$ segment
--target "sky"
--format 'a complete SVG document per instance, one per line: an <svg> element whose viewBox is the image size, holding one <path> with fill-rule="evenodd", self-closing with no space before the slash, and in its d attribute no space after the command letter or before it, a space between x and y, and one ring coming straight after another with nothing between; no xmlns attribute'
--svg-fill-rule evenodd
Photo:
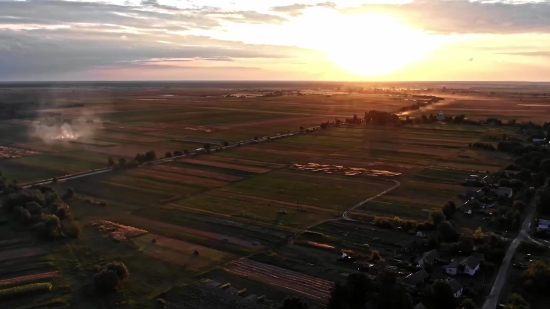
<svg viewBox="0 0 550 309"><path fill-rule="evenodd" d="M98 1L30 0L24 1L0 0L0 81L168 80L276 80L417 81L452 80L471 81L550 81L550 1L387 0L336 0L325 2L306 0L116 0Z"/></svg>

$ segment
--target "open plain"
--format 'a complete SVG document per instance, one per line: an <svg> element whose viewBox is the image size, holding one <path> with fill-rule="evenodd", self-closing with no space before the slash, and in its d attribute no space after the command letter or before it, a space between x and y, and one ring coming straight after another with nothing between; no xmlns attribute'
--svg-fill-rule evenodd
<svg viewBox="0 0 550 309"><path fill-rule="evenodd" d="M0 102L17 111L17 102L38 102L31 118L22 113L0 120L1 140L0 170L7 183L28 187L44 181L58 192L75 192L65 200L82 231L77 239L50 243L45 241L4 243L32 234L28 228L8 224L0 228L18 232L0 234L0 287L22 281L54 283L50 294L35 297L36 304L88 308L112 308L125 305L134 308L154 308L159 298L175 309L181 296L198 289L223 303L238 295L241 308L278 308L287 295L302 295L314 309L326 306L332 284L357 271L357 265L336 261L343 251L366 262L375 250L388 262L416 238L405 230L379 227L371 218L425 222L432 212L450 201L462 206L459 195L465 193L464 180L472 175L488 176L510 165L511 154L472 147L476 142L496 145L502 136L524 142L526 138L515 125L492 125L488 118L540 123L549 113L548 97L533 96L528 87L514 92L464 88L447 86L445 90L421 84L412 91L405 90L411 85L362 86L361 91L340 91L341 86L330 83L247 84L235 85L168 83L134 84L105 84L89 85L32 85L0 84ZM121 293L98 299L93 296L91 282L95 266L111 260L124 261L131 274ZM394 113L429 97L439 101L398 115L405 123L383 125L350 120L363 118L371 110ZM146 231L122 241L113 239L93 224L99 220L106 220ZM470 234L478 227L492 230L484 220L457 215L452 224ZM428 123L409 121L441 112L452 117L464 115L468 124L442 120ZM348 213L354 221L342 220L342 214L353 206L393 187L397 182L396 188ZM11 308L26 308L23 301L10 299ZM137 154L146 155L154 151L152 159L139 163Z"/></svg>

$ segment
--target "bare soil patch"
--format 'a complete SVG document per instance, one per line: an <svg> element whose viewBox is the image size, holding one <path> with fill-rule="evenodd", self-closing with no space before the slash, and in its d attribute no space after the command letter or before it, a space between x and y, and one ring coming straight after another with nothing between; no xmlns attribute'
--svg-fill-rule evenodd
<svg viewBox="0 0 550 309"><path fill-rule="evenodd" d="M358 175L375 176L392 177L401 175L401 173L377 169L369 169L358 167L352 167L340 165L334 165L314 163L309 163L305 164L294 164L293 169L298 170L315 172L319 172L327 174L343 174L347 176L356 176Z"/></svg>
<svg viewBox="0 0 550 309"><path fill-rule="evenodd" d="M0 280L0 285L12 284L21 282L26 281L55 277L59 275L59 271L52 271L50 272L40 273L36 274L17 277L8 279Z"/></svg>
<svg viewBox="0 0 550 309"><path fill-rule="evenodd" d="M246 259L240 259L223 267L228 272L239 275L258 282L266 283L293 293L299 294L303 296L323 303L327 303L333 283L329 281L313 277L296 272L273 266Z"/></svg>
<svg viewBox="0 0 550 309"><path fill-rule="evenodd" d="M4 146L0 146L0 158L8 159L19 158L25 156L34 155L39 154L39 152L30 150L28 149L16 148Z"/></svg>
<svg viewBox="0 0 550 309"><path fill-rule="evenodd" d="M27 247L25 248L21 248L9 250L1 251L0 254L0 261L10 260L11 259L25 257L29 257L47 254L48 252L44 248L40 247Z"/></svg>
<svg viewBox="0 0 550 309"><path fill-rule="evenodd" d="M183 161L181 162L210 166L237 170L255 173L265 173L270 171L270 169L253 166L248 166L237 164L228 163L211 161L209 160L184 158L179 160Z"/></svg>
<svg viewBox="0 0 550 309"><path fill-rule="evenodd" d="M226 242L244 247L257 249L258 247L253 245L251 241L244 239L235 237L212 232L205 231L158 221L148 219L129 215L131 216L124 216L120 218L120 221L127 222L132 225L144 227L151 227L150 230L159 229L167 229L172 230L191 235L196 235L215 240Z"/></svg>
<svg viewBox="0 0 550 309"><path fill-rule="evenodd" d="M139 236L147 233L147 231L145 230L108 221L104 220L100 220L91 224L97 227L100 232L112 239L118 242L127 242L131 238Z"/></svg>
<svg viewBox="0 0 550 309"><path fill-rule="evenodd" d="M174 182L192 185L197 185L207 187L220 187L226 185L229 181L225 181L194 176L170 172L166 172L161 170L156 170L145 168L134 169L131 173L134 175L150 177L161 180L169 182Z"/></svg>
<svg viewBox="0 0 550 309"><path fill-rule="evenodd" d="M230 175L219 173L204 171L193 169L184 168L175 166L161 165L156 165L151 169L186 175L190 175L209 178L225 181L229 182L236 181L243 179L243 177L241 177Z"/></svg>

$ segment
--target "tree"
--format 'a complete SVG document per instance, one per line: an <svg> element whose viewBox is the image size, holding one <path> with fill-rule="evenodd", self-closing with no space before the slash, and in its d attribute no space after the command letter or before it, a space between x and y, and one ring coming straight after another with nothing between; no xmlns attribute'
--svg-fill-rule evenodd
<svg viewBox="0 0 550 309"><path fill-rule="evenodd" d="M289 297L287 298L286 298L282 307L280 308L283 309L308 309L308 305L305 301L298 297Z"/></svg>
<svg viewBox="0 0 550 309"><path fill-rule="evenodd" d="M50 215L42 214L41 218L43 223L43 228L42 233L45 238L47 238L52 239L57 238L63 235L61 228L60 222L59 218L55 215Z"/></svg>
<svg viewBox="0 0 550 309"><path fill-rule="evenodd" d="M108 167L110 167L114 166L115 163L112 157L109 157L108 160Z"/></svg>
<svg viewBox="0 0 550 309"><path fill-rule="evenodd" d="M451 286L447 282L440 280L436 280L431 287L430 292L426 293L427 303L433 304L433 308L442 309L455 309L456 305L456 301L453 294Z"/></svg>
<svg viewBox="0 0 550 309"><path fill-rule="evenodd" d="M448 221L442 221L438 226L438 230L441 234L444 240L447 241L454 241L458 238L458 234L452 224Z"/></svg>
<svg viewBox="0 0 550 309"><path fill-rule="evenodd" d="M550 265L540 260L536 260L531 262L528 267L521 276L522 280L526 283L530 281L536 292L540 293L541 295L545 295L550 287Z"/></svg>
<svg viewBox="0 0 550 309"><path fill-rule="evenodd" d="M208 153L210 152L211 146L209 143L204 144L204 147L203 147L206 151Z"/></svg>
<svg viewBox="0 0 550 309"><path fill-rule="evenodd" d="M327 305L327 309L351 309L349 302L349 294L348 290L344 284L336 282L331 290L330 295L329 301Z"/></svg>
<svg viewBox="0 0 550 309"><path fill-rule="evenodd" d="M449 202L442 207L442 212L445 216L447 220L452 219L453 215L454 216L456 209L456 207L453 207L455 203Z"/></svg>
<svg viewBox="0 0 550 309"><path fill-rule="evenodd" d="M166 152L165 155L166 158L168 158L172 157L172 154L170 152Z"/></svg>
<svg viewBox="0 0 550 309"><path fill-rule="evenodd" d="M477 307L472 299L468 298L461 303L460 308L463 309L477 309Z"/></svg>
<svg viewBox="0 0 550 309"><path fill-rule="evenodd" d="M437 226L443 221L446 219L445 215L443 212L434 210L430 212L430 218L431 218L434 225Z"/></svg>
<svg viewBox="0 0 550 309"><path fill-rule="evenodd" d="M481 228L482 227L478 227L475 232L474 231L473 238L476 240L482 240L484 236L484 234Z"/></svg>
<svg viewBox="0 0 550 309"><path fill-rule="evenodd" d="M156 160L157 156L156 158L156 154L155 152L151 150L151 151L146 152L145 157L145 161L148 162Z"/></svg>
<svg viewBox="0 0 550 309"><path fill-rule="evenodd" d="M121 283L129 277L129 273L126 267L123 263L117 262L112 262L94 276L94 284L97 290L103 292L107 292L114 291L118 289Z"/></svg>
<svg viewBox="0 0 550 309"><path fill-rule="evenodd" d="M183 153L184 151L184 154L188 155L189 153L190 152L186 149L184 149Z"/></svg>
<svg viewBox="0 0 550 309"><path fill-rule="evenodd" d="M125 158L120 158L118 163L119 165L119 167L123 168L125 167L127 162Z"/></svg>
<svg viewBox="0 0 550 309"><path fill-rule="evenodd" d="M515 293L509 296L506 301L507 303L504 308L505 309L529 309L529 305L525 300L520 294Z"/></svg>
<svg viewBox="0 0 550 309"><path fill-rule="evenodd" d="M75 192L73 188L71 187L69 187L66 192L65 197L68 198L72 198L74 196Z"/></svg>

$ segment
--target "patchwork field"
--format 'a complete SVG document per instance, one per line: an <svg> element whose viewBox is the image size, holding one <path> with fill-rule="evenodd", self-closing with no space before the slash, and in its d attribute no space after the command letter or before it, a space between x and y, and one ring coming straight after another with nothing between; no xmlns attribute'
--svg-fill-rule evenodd
<svg viewBox="0 0 550 309"><path fill-rule="evenodd" d="M37 108L35 118L0 120L0 130L11 133L0 136L0 148L7 158L0 161L0 170L7 183L23 184L107 167L110 158L116 163L133 160L139 154L154 151L157 159L171 157L176 152L191 152L209 145L213 152L152 162L133 168L117 168L104 173L50 183L64 198L82 231L78 239L48 245L46 241L13 244L0 242L0 286L12 286L29 282L54 282L53 295L78 308L108 308L127 305L131 308L154 308L159 295L166 298L166 308L181 308L181 300L200 301L190 294L202 293L236 308L279 308L286 295L300 295L309 301L312 308L322 308L327 301L332 285L357 269L357 265L335 261L343 250L366 262L374 249L387 259L411 242L412 236L403 231L383 230L365 222L360 224L338 221L348 209L399 184L395 190L361 205L349 213L351 218L365 214L424 222L431 210L457 198L465 189L461 184L466 177L494 172L509 164L509 156L503 153L472 148L470 144L481 142L496 145L502 135L525 140L516 127L436 122L429 124L377 125L362 122L313 130L324 123L363 115L370 110L394 112L423 100L398 87L359 92L334 90L334 85L307 86L300 94L262 97L257 94L280 90L276 85L258 92L234 87L106 87L102 90L65 92L43 109ZM454 116L465 114L468 120L485 120L491 117L508 120L541 122L547 113L548 104L541 99L518 94L471 95L435 90L425 94L443 97L444 101L406 112L409 118L439 112ZM92 280L94 266L115 260L123 261L130 270L131 278L112 299L94 297ZM95 224L100 219L145 231L123 240L112 238ZM30 233L30 227L9 225L5 229L16 229L14 240ZM215 151L217 147L240 142L241 146ZM291 137L276 138L278 133L301 132ZM22 299L11 307L24 308ZM256 138L262 142L246 142Z"/></svg>

